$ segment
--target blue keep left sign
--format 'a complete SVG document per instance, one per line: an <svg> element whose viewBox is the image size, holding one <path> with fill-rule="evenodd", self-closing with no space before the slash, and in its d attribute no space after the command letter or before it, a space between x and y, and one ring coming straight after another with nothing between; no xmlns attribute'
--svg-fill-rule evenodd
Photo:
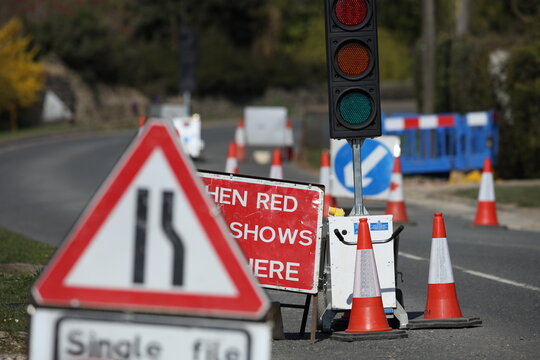
<svg viewBox="0 0 540 360"><path fill-rule="evenodd" d="M361 149L362 155L362 177L363 193L364 197L385 199L387 197L390 185L391 176L394 160L394 147L399 145L399 139L396 137L385 137L374 139L366 139ZM333 172L332 195L350 197L354 196L354 189L352 157L352 150L349 144L344 140L333 140L332 145L332 168Z"/></svg>

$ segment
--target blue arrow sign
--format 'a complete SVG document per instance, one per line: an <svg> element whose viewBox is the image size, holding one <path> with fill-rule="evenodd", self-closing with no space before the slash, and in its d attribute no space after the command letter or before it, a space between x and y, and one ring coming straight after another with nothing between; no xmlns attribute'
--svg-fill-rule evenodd
<svg viewBox="0 0 540 360"><path fill-rule="evenodd" d="M366 139L361 149L362 155L362 175L363 195L368 196L374 196L382 193L389 188L394 159L392 151L385 144L373 139ZM354 184L352 174L352 149L348 143L344 143L344 145L337 151L333 165L336 178L343 187L354 193Z"/></svg>

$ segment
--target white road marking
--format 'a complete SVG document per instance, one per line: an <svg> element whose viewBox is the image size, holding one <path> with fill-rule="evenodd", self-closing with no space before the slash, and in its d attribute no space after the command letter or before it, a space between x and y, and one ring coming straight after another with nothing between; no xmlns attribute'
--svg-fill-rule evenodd
<svg viewBox="0 0 540 360"><path fill-rule="evenodd" d="M538 287L524 283L518 282L482 272L471 270L457 265L453 265L453 268L457 269L469 274L491 280L506 284L515 286L535 291L540 291L540 287ZM399 252L399 255L413 260L424 261L429 261L429 259L417 256L409 253Z"/></svg>
<svg viewBox="0 0 540 360"><path fill-rule="evenodd" d="M430 261L428 259L421 257L416 256L411 254L400 252L399 251L399 255L413 260L417 260L422 261L422 260L426 261Z"/></svg>

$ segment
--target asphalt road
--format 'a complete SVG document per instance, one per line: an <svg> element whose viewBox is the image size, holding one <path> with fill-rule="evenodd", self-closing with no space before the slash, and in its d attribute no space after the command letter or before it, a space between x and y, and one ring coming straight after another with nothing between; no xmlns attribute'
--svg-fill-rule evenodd
<svg viewBox="0 0 540 360"><path fill-rule="evenodd" d="M444 359L537 359L540 352L539 330L540 316L540 233L471 226L460 217L445 216L449 244L460 303L464 315L481 317L484 326L478 328L445 330L410 330L408 339L348 343L336 342L320 332L316 344L309 343L308 334L303 338L298 337L301 315L300 310L286 308L282 310L286 340L274 341L272 347L273 359L432 359L436 357ZM38 240L52 244L59 244L135 133L127 132L113 135L83 135L74 137L42 139L0 147L0 225ZM446 205L442 202L429 208L408 205L409 216L417 225L407 225L401 237L399 267L403 275L403 289L406 308L411 317L418 316L425 304L433 211L443 211ZM199 169L224 170L227 143L233 139L234 124L213 125L204 128L203 135L207 145L204 161L195 163ZM286 164L284 168L285 177L292 180L317 181L317 174ZM251 162L240 164L240 172L249 174L267 176L270 166ZM280 301L303 303L304 296L282 292L270 291L271 297ZM382 213L383 205L369 203L368 210L373 214Z"/></svg>

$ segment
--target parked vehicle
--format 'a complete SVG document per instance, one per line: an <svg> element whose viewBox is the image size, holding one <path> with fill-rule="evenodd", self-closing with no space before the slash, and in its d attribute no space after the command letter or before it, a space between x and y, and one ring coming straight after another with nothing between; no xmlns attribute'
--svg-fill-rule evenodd
<svg viewBox="0 0 540 360"><path fill-rule="evenodd" d="M171 121L180 136L183 150L193 158L196 159L200 158L204 149L205 144L201 136L201 119L199 114L189 114L186 106L179 104L160 104L150 106L148 117L153 118L165 119Z"/></svg>

